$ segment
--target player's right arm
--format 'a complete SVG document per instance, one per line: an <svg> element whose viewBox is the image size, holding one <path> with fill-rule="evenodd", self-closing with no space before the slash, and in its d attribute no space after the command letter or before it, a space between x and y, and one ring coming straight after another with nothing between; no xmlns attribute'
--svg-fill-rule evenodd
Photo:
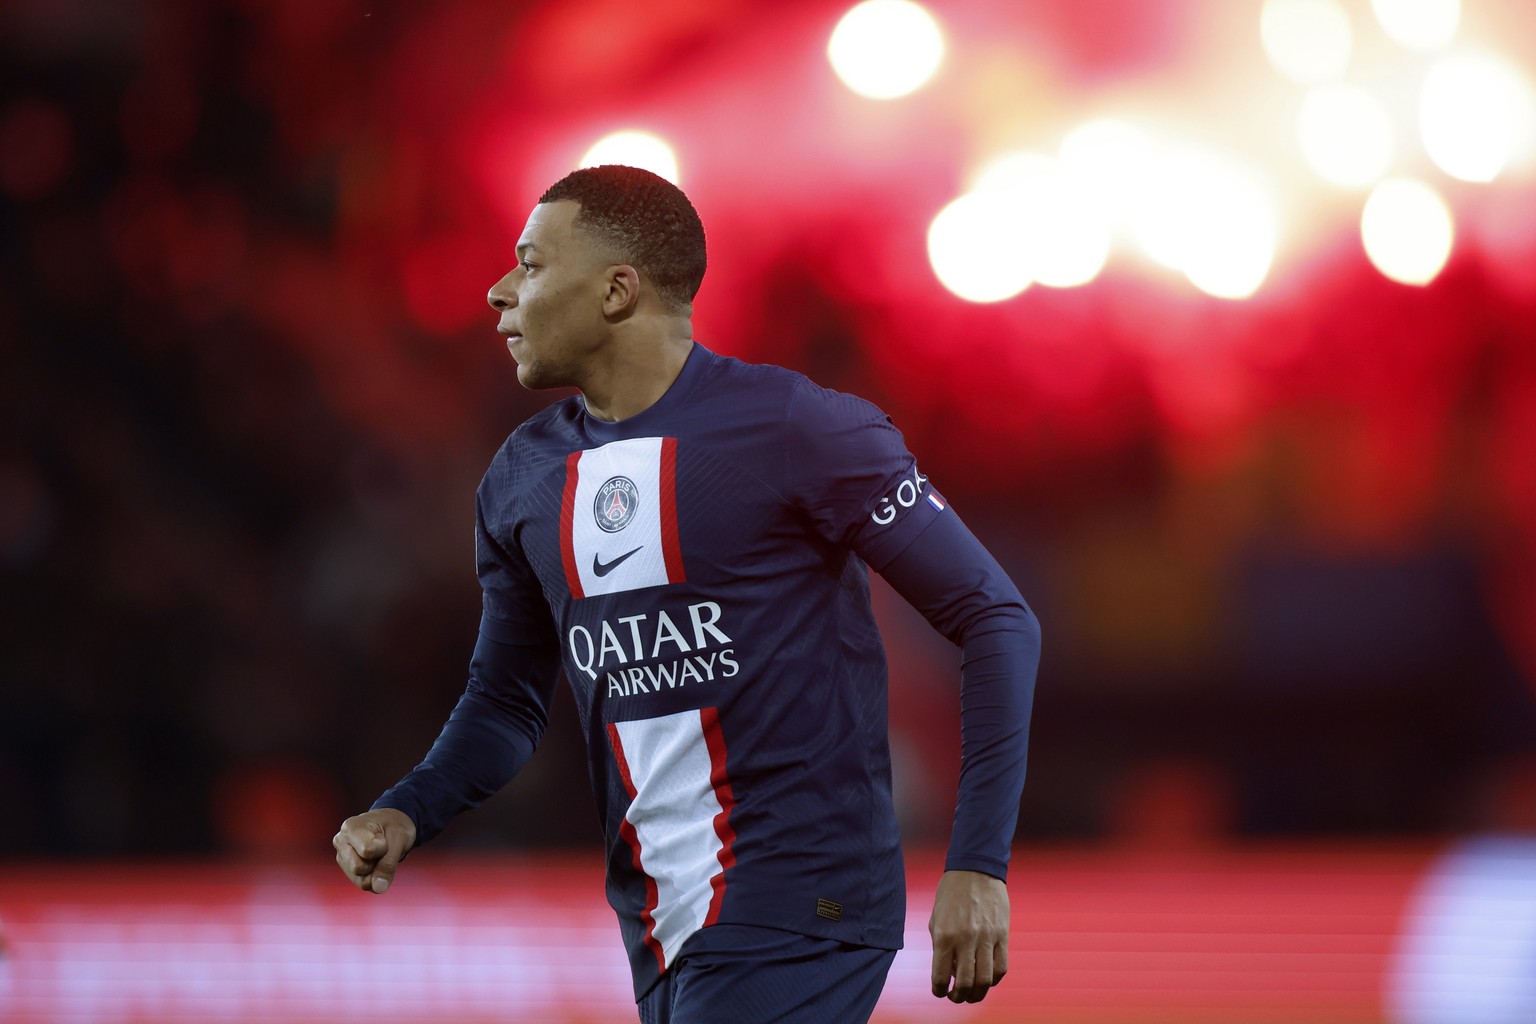
<svg viewBox="0 0 1536 1024"><path fill-rule="evenodd" d="M545 729L559 670L559 648L550 612L530 566L519 549L502 545L487 526L485 514L487 484L483 484L477 505L476 558L485 605L465 691L424 760L375 802L369 811L346 820L332 841L340 868L359 889L380 894L388 888L399 862L413 848L433 838L458 813L477 806L511 780L531 756Z"/></svg>
<svg viewBox="0 0 1536 1024"><path fill-rule="evenodd" d="M414 827L411 846L427 842L443 830L455 815L480 805L514 777L532 755L544 731L558 674L559 654L553 641L531 645L505 643L495 638L499 624L484 617L472 660L468 686L423 761L375 802L371 810L394 809L408 817Z"/></svg>

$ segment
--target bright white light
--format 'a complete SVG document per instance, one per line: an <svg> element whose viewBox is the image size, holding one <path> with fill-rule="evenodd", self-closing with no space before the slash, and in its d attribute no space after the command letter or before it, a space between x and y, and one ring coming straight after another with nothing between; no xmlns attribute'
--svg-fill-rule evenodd
<svg viewBox="0 0 1536 1024"><path fill-rule="evenodd" d="M1186 276L1202 291L1219 298L1244 299L1255 293L1266 277L1274 258L1277 232L1273 210L1267 197L1245 183L1233 180L1221 184L1206 196L1200 215L1190 226L1196 240L1184 269Z"/></svg>
<svg viewBox="0 0 1536 1024"><path fill-rule="evenodd" d="M1063 172L1069 179L1079 182L1096 195L1111 222L1129 221L1134 215L1140 196L1145 189L1152 156L1151 140L1143 129L1122 121L1105 118L1087 122L1070 132L1063 140L1059 150Z"/></svg>
<svg viewBox="0 0 1536 1024"><path fill-rule="evenodd" d="M1008 209L1018 231L1015 243L1022 248L1030 279L1051 287L1072 287L1088 283L1101 271L1109 254L1110 234L1103 208L1090 185L1067 174L1059 161L1042 154L1019 152L992 161L977 175L973 192L994 196L1000 206Z"/></svg>
<svg viewBox="0 0 1536 1024"><path fill-rule="evenodd" d="M1017 240L1024 249L1031 279L1052 287L1072 287L1088 283L1102 270L1110 249L1110 234L1103 207L1088 184L1069 175L1058 161L1034 154L1021 154L995 162L979 177L977 192L1000 192L1004 201L1017 211L1021 232Z"/></svg>
<svg viewBox="0 0 1536 1024"><path fill-rule="evenodd" d="M1381 102L1363 90L1347 84L1315 87L1307 94L1298 112L1297 129L1303 154L1314 170L1327 181L1346 186L1362 186L1374 183L1386 173L1393 159L1394 143L1390 117Z"/></svg>
<svg viewBox="0 0 1536 1024"><path fill-rule="evenodd" d="M1455 37L1459 24L1461 12L1460 0L1372 0L1372 7L1378 20L1389 37L1408 50L1427 51L1444 47Z"/></svg>
<svg viewBox="0 0 1536 1024"><path fill-rule="evenodd" d="M1495 58L1479 55L1462 55L1440 59L1432 66L1425 80L1420 103L1420 130L1425 147L1432 160L1449 175L1466 181L1487 182L1496 177L1529 139L1532 117L1531 85L1515 68Z"/></svg>
<svg viewBox="0 0 1536 1024"><path fill-rule="evenodd" d="M1044 154L1025 151L1017 151L994 159L985 164L973 178L972 192L985 192L998 191L1008 193L1015 193L1039 187L1040 183L1047 181L1057 173L1057 161Z"/></svg>
<svg viewBox="0 0 1536 1024"><path fill-rule="evenodd" d="M1303 84L1312 84L1335 78L1344 72L1349 64L1353 40L1352 28L1348 15L1336 0L1265 0L1260 19L1260 32L1263 49L1275 68L1288 78Z"/></svg>
<svg viewBox="0 0 1536 1024"><path fill-rule="evenodd" d="M1025 290L1031 282L1029 256L1018 242L1024 231L1020 208L1008 202L1004 192L969 192L952 201L934 219L930 226L927 239L930 262L941 283L956 296L974 302L994 302L1009 298Z"/></svg>
<svg viewBox="0 0 1536 1024"><path fill-rule="evenodd" d="M665 140L649 132L629 130L616 132L602 138L586 151L578 165L583 168L611 164L620 164L649 170L675 184L679 181L677 157L673 149Z"/></svg>
<svg viewBox="0 0 1536 1024"><path fill-rule="evenodd" d="M1364 247L1373 265L1388 278L1405 284L1422 285L1432 281L1444 267L1453 246L1454 229L1451 211L1443 199L1429 186L1414 180L1395 178L1384 181L1373 190L1366 202L1361 221L1361 234Z"/></svg>
<svg viewBox="0 0 1536 1024"><path fill-rule="evenodd" d="M1135 218L1135 231L1138 243L1148 257L1168 269L1181 270L1187 261L1191 239L1185 228L1200 203L1198 180L1203 169L1196 160L1187 154L1160 154L1149 168L1147 186Z"/></svg>
<svg viewBox="0 0 1536 1024"><path fill-rule="evenodd" d="M891 99L909 94L927 82L936 70L944 54L944 41L937 22L924 8L909 0L866 0L848 11L834 29L827 47L828 58L840 79L855 93L873 99Z"/></svg>
<svg viewBox="0 0 1536 1024"><path fill-rule="evenodd" d="M1143 249L1156 262L1183 272L1199 289L1219 298L1240 299L1252 295L1262 284L1273 262L1277 241L1277 216L1272 195L1243 169L1220 157L1193 150L1168 155L1155 163L1137 224L1137 237Z"/></svg>
<svg viewBox="0 0 1536 1024"><path fill-rule="evenodd" d="M1112 118L1099 118L1084 123L1071 131L1064 137L1059 149L1061 160L1069 168L1107 180L1127 164L1144 166L1151 152L1151 144L1146 131L1132 124Z"/></svg>

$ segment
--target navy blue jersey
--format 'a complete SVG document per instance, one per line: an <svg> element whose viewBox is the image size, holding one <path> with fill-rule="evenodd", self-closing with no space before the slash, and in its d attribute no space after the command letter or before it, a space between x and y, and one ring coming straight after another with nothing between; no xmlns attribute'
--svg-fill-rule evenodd
<svg viewBox="0 0 1536 1024"><path fill-rule="evenodd" d="M478 663L517 664L492 685L476 676L448 728L502 733L509 754L495 771L466 763L494 744L454 746L442 738L427 761L375 805L406 809L424 842L456 811L479 801L525 760L543 727L558 662L573 691L607 843L607 892L621 926L640 994L653 985L690 934L718 922L767 926L869 946L899 948L905 919L905 888L891 788L885 656L870 605L866 565L881 571L948 511L885 414L862 399L820 388L795 372L722 358L695 344L678 378L658 402L630 419L611 423L589 416L580 397L560 401L520 426L496 456L478 493L477 562L484 600ZM958 864L1002 874L1017 807L1025 723L1009 720L1019 767L1004 785L1001 812L981 828L987 850L961 851ZM484 778L466 795L458 779L478 772ZM443 797L444 778L453 778L460 795ZM488 727L481 711L513 725Z"/></svg>

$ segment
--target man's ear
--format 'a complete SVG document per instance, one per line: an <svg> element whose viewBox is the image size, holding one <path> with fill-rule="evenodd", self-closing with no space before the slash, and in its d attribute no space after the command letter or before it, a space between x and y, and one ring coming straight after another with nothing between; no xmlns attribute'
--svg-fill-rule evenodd
<svg viewBox="0 0 1536 1024"><path fill-rule="evenodd" d="M613 319L622 319L632 314L638 307L640 292L640 278L638 272L632 265L618 264L608 267L603 304L603 312L606 317Z"/></svg>

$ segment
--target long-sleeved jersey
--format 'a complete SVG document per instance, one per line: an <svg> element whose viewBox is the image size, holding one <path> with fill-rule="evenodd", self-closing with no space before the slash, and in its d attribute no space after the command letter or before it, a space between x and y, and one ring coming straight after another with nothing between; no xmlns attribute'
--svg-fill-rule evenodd
<svg viewBox="0 0 1536 1024"><path fill-rule="evenodd" d="M461 810L477 805L514 775L539 742L560 668L573 691L607 844L607 893L620 921L639 997L662 975L690 934L718 922L756 924L887 949L901 946L906 892L891 787L885 656L870 605L866 565L877 570L963 650L961 791L947 867L1004 875L1016 819L1038 648L1038 627L1020 595L923 474L890 420L868 401L820 388L795 372L718 356L695 344L677 380L651 408L618 423L591 417L579 396L560 401L518 427L494 459L478 492L476 548L484 611L466 692L424 762L374 804L406 811L424 843Z"/></svg>

